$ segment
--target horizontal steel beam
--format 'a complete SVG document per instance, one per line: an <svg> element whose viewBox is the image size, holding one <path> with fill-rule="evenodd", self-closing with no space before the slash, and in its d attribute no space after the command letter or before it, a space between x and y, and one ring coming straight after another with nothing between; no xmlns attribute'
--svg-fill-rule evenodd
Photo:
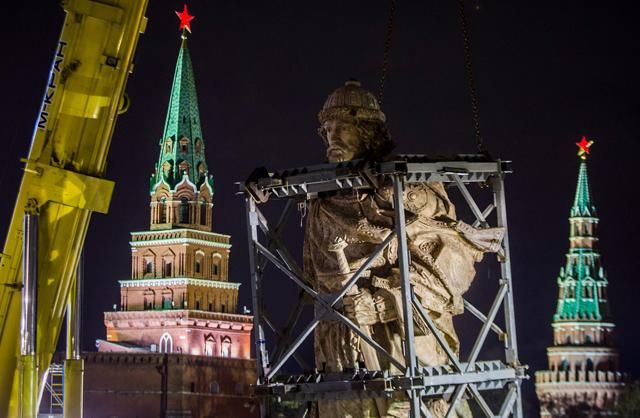
<svg viewBox="0 0 640 418"><path fill-rule="evenodd" d="M405 183L441 182L446 184L455 182L454 177L463 183L486 182L492 177L510 172L508 162L488 160L481 156L452 156L450 160L440 161L424 155L398 155L394 160L380 163L373 163L361 160L356 160L342 163L311 166L270 172L263 168L255 171L244 184L240 183L240 193L250 194L258 203L264 203L271 197L277 198L306 197L328 192L343 190L378 188L381 184L380 180L396 174L403 174Z"/></svg>
<svg viewBox="0 0 640 418"><path fill-rule="evenodd" d="M461 385L467 385L477 391L501 389L511 382L516 382L521 378L518 370L499 361L489 361L485 362L476 362L467 373L456 372L449 366L439 366L418 368L414 377L408 377L403 375L391 376L388 372L361 370L350 374L342 373L322 373L287 376L278 376L277 381L266 384L252 386L254 396L278 396L286 399L312 401L321 399L332 400L371 398L389 398L394 391L402 391L410 388L422 392L422 398L438 397L453 393L455 389ZM462 363L463 369L468 364Z"/></svg>

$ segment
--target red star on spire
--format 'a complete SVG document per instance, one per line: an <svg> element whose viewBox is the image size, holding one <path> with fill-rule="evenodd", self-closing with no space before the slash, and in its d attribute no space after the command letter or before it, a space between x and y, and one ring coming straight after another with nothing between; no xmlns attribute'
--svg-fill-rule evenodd
<svg viewBox="0 0 640 418"><path fill-rule="evenodd" d="M583 135L580 141L575 144L579 147L578 154L578 155L581 159L586 160L587 156L590 155L590 148L593 144L594 142L593 140L589 140L584 136Z"/></svg>
<svg viewBox="0 0 640 418"><path fill-rule="evenodd" d="M191 32L190 23L195 17L196 16L189 15L187 7L187 5L185 4L182 12L175 11L176 15L180 18L180 24L179 29L181 30L186 29L190 34Z"/></svg>

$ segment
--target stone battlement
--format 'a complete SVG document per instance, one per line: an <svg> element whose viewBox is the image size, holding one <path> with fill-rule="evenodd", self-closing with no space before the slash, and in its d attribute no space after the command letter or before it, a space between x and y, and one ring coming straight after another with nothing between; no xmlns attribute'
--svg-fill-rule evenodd
<svg viewBox="0 0 640 418"><path fill-rule="evenodd" d="M229 369L246 370L252 372L255 368L255 361L250 359L229 358L176 354L150 353L129 353L107 352L86 352L81 355L86 363L99 364L128 365L132 366L137 365L159 365L163 363L164 356L167 355L167 361L169 365L177 365L182 364L187 366L210 367Z"/></svg>

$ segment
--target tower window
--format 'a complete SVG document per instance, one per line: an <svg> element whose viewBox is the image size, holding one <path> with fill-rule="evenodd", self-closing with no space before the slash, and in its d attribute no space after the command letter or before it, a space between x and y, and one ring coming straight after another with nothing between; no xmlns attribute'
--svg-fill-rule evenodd
<svg viewBox="0 0 640 418"><path fill-rule="evenodd" d="M153 264L151 260L147 260L145 264L145 268L144 272L145 274L149 274L153 273Z"/></svg>
<svg viewBox="0 0 640 418"><path fill-rule="evenodd" d="M180 212L180 223L186 224L189 223L189 203L186 197L181 199Z"/></svg>
<svg viewBox="0 0 640 418"><path fill-rule="evenodd" d="M179 143L180 145L180 149L182 153L186 153L188 150L188 146L189 140L185 137L184 137L180 139Z"/></svg>
<svg viewBox="0 0 640 418"><path fill-rule="evenodd" d="M153 310L154 308L154 303L155 293L151 290L146 290L143 295L144 299L143 302L144 310Z"/></svg>
<svg viewBox="0 0 640 418"><path fill-rule="evenodd" d="M574 298L575 296L575 289L572 285L566 288L567 299L568 298Z"/></svg>
<svg viewBox="0 0 640 418"><path fill-rule="evenodd" d="M200 202L200 224L202 225L206 225L207 223L207 213L206 200L202 199Z"/></svg>
<svg viewBox="0 0 640 418"><path fill-rule="evenodd" d="M201 265L200 260L196 260L195 265L195 271L196 273L200 273L201 271Z"/></svg>
<svg viewBox="0 0 640 418"><path fill-rule="evenodd" d="M172 274L172 263L170 262L165 262L164 275L166 277L170 277Z"/></svg>
<svg viewBox="0 0 640 418"><path fill-rule="evenodd" d="M231 356L231 339L228 337L224 337L221 344L221 356L227 358Z"/></svg>
<svg viewBox="0 0 640 418"><path fill-rule="evenodd" d="M160 337L159 344L159 352L162 353L172 353L173 351L173 343L171 335L167 333L165 333Z"/></svg>
<svg viewBox="0 0 640 418"><path fill-rule="evenodd" d="M213 336L212 335L208 335L205 339L204 355L207 356L214 356L215 350L215 340Z"/></svg>
<svg viewBox="0 0 640 418"><path fill-rule="evenodd" d="M159 223L166 223L167 221L166 198L162 198L159 208Z"/></svg>
<svg viewBox="0 0 640 418"><path fill-rule="evenodd" d="M214 259L212 266L212 272L213 276L218 276L219 274L219 261L218 259Z"/></svg>

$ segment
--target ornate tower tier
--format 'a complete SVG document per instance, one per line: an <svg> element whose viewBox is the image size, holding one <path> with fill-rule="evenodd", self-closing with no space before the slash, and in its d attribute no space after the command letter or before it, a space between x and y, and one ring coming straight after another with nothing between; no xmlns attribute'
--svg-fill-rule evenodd
<svg viewBox="0 0 640 418"><path fill-rule="evenodd" d="M119 281L121 292L120 310L105 313L107 341L99 341L99 351L136 351L167 352L224 357L249 358L252 316L235 314L237 307L239 283L230 282L228 277L230 248L230 236L211 232L213 215L213 176L209 174L205 154L205 144L201 129L194 75L186 39L187 32L183 31L163 135L159 143L159 155L150 183L150 230L131 233L131 278Z"/></svg>
<svg viewBox="0 0 640 418"><path fill-rule="evenodd" d="M175 227L187 227L206 231L212 229L213 176L209 174L205 156L205 145L200 124L197 96L191 60L185 37L183 36L175 71L163 136L160 141L160 151L158 160L150 180L151 208L151 229L169 229Z"/></svg>
<svg viewBox="0 0 640 418"><path fill-rule="evenodd" d="M572 412L583 413L585 417L610 416L624 387L626 376L619 371L619 355L614 346L613 332L615 326L611 319L607 291L608 282L601 262L597 233L599 221L591 196L587 173L586 157L592 142L583 137L579 145L582 159L579 168L577 188L569 220L570 225L569 248L565 264L560 270L557 280L559 290L557 308L553 321L553 345L547 349L549 370L536 372L536 391L541 405L541 417L561 417L572 416Z"/></svg>

